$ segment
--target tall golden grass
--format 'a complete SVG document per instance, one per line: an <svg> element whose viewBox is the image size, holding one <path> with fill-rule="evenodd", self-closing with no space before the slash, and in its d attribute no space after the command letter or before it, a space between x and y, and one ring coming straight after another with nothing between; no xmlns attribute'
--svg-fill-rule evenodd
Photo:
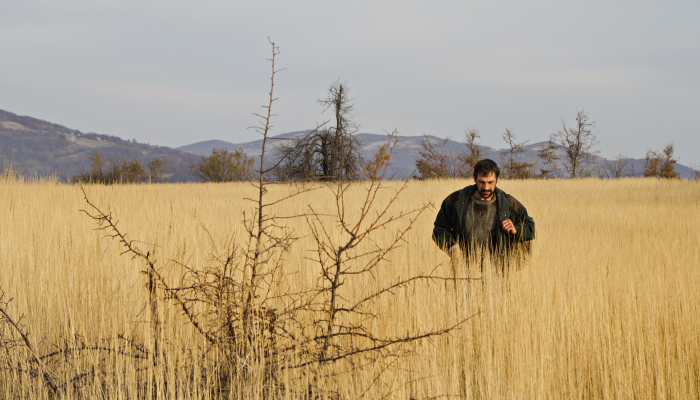
<svg viewBox="0 0 700 400"><path fill-rule="evenodd" d="M400 357L382 358L345 374L343 365L329 366L327 385L343 399L370 398L426 399L439 397L498 398L699 398L700 389L700 182L646 179L592 180L501 181L498 186L519 199L536 221L537 234L531 259L523 269L509 273L501 301L493 302L494 294L481 292L481 281L473 281L471 297L443 282L421 283L397 291L372 307L375 317L364 322L372 331L388 338L445 327L478 311L482 312L448 335L402 345ZM148 338L145 280L139 261L121 255L119 244L106 238L80 210L86 207L79 187L51 182L26 182L10 178L0 181L0 287L10 301L8 312L22 320L36 349L45 354L77 339L87 344L119 337ZM211 259L212 246L221 246L231 237L243 243L242 213L254 207L243 199L256 193L249 183L85 186L89 200L118 217L120 228L163 262L170 259L201 266ZM147 393L158 398L206 398L212 394L235 397L236 389L213 392L205 372L160 367L152 371L127 356L97 351L83 351L64 354L77 373L85 373L77 391L66 390L66 398L136 398ZM392 254L374 277L351 281L346 295L356 297L401 278L434 270L441 276L450 276L450 260L430 240L435 211L422 215L408 235L408 242ZM313 285L317 278L316 266L307 258L315 246L304 219L288 222L299 238L285 257L284 278L276 290ZM177 366L185 350L203 351L201 340L175 308L163 310L164 340L169 345L168 363ZM397 205L397 211L433 202L436 208L449 193L470 183L462 180L411 182ZM0 371L0 396L51 397L40 381L16 370L23 360L5 356L16 364ZM275 208L277 215L301 214L311 204L318 213L333 213L331 193L322 187ZM289 385L275 395L289 399L303 396L302 371L289 371L282 380ZM282 185L271 187L270 197L283 196L296 188ZM349 202L360 201L363 183L349 194ZM390 240L394 232L390 229L372 239L380 242ZM252 391L237 394L260 399L264 393ZM93 371L112 371L110 379Z"/></svg>

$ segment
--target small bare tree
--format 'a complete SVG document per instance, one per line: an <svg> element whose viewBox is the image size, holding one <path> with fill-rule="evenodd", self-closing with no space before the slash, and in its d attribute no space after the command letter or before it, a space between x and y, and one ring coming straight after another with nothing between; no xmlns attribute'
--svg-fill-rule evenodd
<svg viewBox="0 0 700 400"><path fill-rule="evenodd" d="M695 180L700 180L700 166L695 165L691 165L691 169L694 181Z"/></svg>
<svg viewBox="0 0 700 400"><path fill-rule="evenodd" d="M72 177L72 182L87 182L102 183L106 182L106 180L104 168L106 164L106 161L98 151L94 151L96 152L92 155L87 155L88 160L92 163L89 170L85 170L81 168L80 172L76 175Z"/></svg>
<svg viewBox="0 0 700 400"><path fill-rule="evenodd" d="M512 179L528 179L534 177L532 169L535 165L534 163L529 163L521 161L521 158L524 152L524 145L529 141L521 142L521 143L517 141L517 137L511 128L506 128L502 136L502 138L508 146L504 151L501 151L501 169L505 178Z"/></svg>
<svg viewBox="0 0 700 400"><path fill-rule="evenodd" d="M565 166L571 177L575 178L587 175L586 167L598 158L599 150L594 149L599 143L597 134L593 130L596 123L590 120L584 108L577 110L576 121L575 127L568 128L565 122L562 118L562 129L552 136L552 140L558 144L564 152L566 159Z"/></svg>
<svg viewBox="0 0 700 400"><path fill-rule="evenodd" d="M628 157L620 152L619 154L615 156L613 160L609 160L605 159L594 167L597 176L602 179L616 179L634 175L633 168L628 163Z"/></svg>
<svg viewBox="0 0 700 400"><path fill-rule="evenodd" d="M167 161L165 156L161 157L156 156L150 160L147 164L148 170L148 178L149 182L155 183L159 182L163 182L168 180L167 173L168 168Z"/></svg>
<svg viewBox="0 0 700 400"><path fill-rule="evenodd" d="M662 149L656 151L648 150L646 157L643 175L645 177L655 177L671 179L677 179L680 175L675 169L675 165L678 161L674 155L675 150L673 142L671 142Z"/></svg>
<svg viewBox="0 0 700 400"><path fill-rule="evenodd" d="M402 337L381 337L374 334L363 325L352 322L363 316L372 316L371 307L378 299L420 281L456 281L461 279L434 276L434 271L405 278L397 277L395 282L355 301L349 301L349 281L365 276L374 276L387 261L390 254L404 244L406 235L420 215L434 206L426 204L413 209L394 210L395 205L408 184L408 180L397 190L387 196L380 194L389 189L383 184L388 165L383 167L380 174L368 184L358 215L354 218L349 217L346 193L354 183L340 180L328 186L335 199L335 216L320 214L310 206L310 215L306 217L317 245L316 255L312 258L320 267L322 286L316 289L323 300L319 306L311 306L316 312L324 316L317 319L315 340L320 347L318 362L336 361L357 355L367 357L388 357L380 353L399 344L448 333L473 316L442 329L408 334ZM404 228L398 229L387 245L381 245L372 239L374 232L383 231L401 221L405 223ZM387 151L390 156L396 143L392 140L395 130L387 143ZM377 205L380 198L388 198L384 206Z"/></svg>
<svg viewBox="0 0 700 400"><path fill-rule="evenodd" d="M542 160L543 166L538 175L538 178L547 179L556 177L558 172L556 162L559 158L556 154L556 152L560 147L555 143L551 137L543 148L539 149L537 155Z"/></svg>
<svg viewBox="0 0 700 400"><path fill-rule="evenodd" d="M450 140L449 137L445 139L436 141L425 135L421 142L422 150L418 151L422 159L416 160L416 167L418 174L417 179L437 179L452 178L456 177L455 160L455 156L446 147Z"/></svg>
<svg viewBox="0 0 700 400"><path fill-rule="evenodd" d="M483 158L483 152L480 145L481 136L477 128L472 127L465 129L465 144L468 149L464 152L460 152L457 156L457 175L461 177L468 178L472 177L474 165Z"/></svg>

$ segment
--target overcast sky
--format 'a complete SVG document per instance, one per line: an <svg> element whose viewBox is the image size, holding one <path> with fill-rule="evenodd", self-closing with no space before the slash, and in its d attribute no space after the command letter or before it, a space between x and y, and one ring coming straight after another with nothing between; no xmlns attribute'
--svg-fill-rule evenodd
<svg viewBox="0 0 700 400"><path fill-rule="evenodd" d="M649 148L659 149L673 140L681 163L700 165L700 1L564 1L560 0L502 1L196 1L35 1L25 0L0 4L0 109L51 121L75 129L174 147L210 139L243 142L258 139L251 127L269 89L269 37L282 49L276 63L285 70L276 77L275 134L305 129L328 118L316 101L335 78L346 82L351 88L361 132L378 133L396 128L404 135L426 134L462 140L465 127L475 127L481 130L484 144L501 149L503 129L511 127L522 141L541 142L560 129L562 119L573 124L576 110L584 107L595 124L604 157L622 153L640 159Z"/></svg>

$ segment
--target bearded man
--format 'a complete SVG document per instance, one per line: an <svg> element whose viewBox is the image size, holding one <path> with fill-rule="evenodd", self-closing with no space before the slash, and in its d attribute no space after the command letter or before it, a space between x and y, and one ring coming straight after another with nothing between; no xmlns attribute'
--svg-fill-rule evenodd
<svg viewBox="0 0 700 400"><path fill-rule="evenodd" d="M432 238L440 248L447 252L454 259L468 258L475 252L482 254L481 268L483 269L484 254L490 254L492 260L505 261L497 263L507 269L509 255L523 248L529 250L529 241L534 240L535 230L534 220L529 216L525 207L517 200L496 187L500 172L497 164L488 158L475 163L473 175L475 184L468 186L449 195L443 202L434 223Z"/></svg>

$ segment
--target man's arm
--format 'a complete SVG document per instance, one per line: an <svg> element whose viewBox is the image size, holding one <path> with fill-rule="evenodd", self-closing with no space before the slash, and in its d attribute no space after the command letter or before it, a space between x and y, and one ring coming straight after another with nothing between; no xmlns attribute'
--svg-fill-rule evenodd
<svg viewBox="0 0 700 400"><path fill-rule="evenodd" d="M449 253L449 251L457 242L456 235L457 226L454 226L455 215L456 211L454 206L459 192L454 192L443 201L435 221L432 236L433 241L443 250Z"/></svg>
<svg viewBox="0 0 700 400"><path fill-rule="evenodd" d="M513 220L510 219L503 221L503 229L510 234L515 236L518 240L525 241L529 241L535 239L535 224L533 218L529 216L526 209L518 200L511 196L509 196L509 201L513 214Z"/></svg>

